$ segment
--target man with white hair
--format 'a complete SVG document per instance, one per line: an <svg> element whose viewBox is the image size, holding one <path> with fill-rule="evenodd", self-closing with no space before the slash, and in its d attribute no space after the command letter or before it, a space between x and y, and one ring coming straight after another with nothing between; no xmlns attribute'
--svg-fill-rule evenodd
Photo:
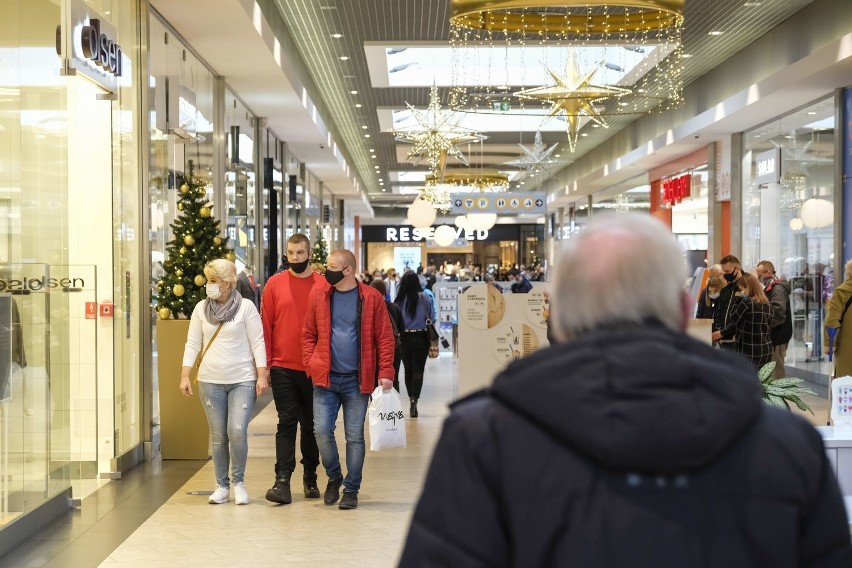
<svg viewBox="0 0 852 568"><path fill-rule="evenodd" d="M458 566L707 567L852 566L852 550L843 502L819 434L801 418L764 404L754 368L744 359L690 338L684 331L693 307L683 285L687 277L683 251L666 227L650 216L632 215L594 217L583 232L570 240L555 267L550 316L559 343L509 366L490 387L455 403L443 427L399 566Z"/></svg>

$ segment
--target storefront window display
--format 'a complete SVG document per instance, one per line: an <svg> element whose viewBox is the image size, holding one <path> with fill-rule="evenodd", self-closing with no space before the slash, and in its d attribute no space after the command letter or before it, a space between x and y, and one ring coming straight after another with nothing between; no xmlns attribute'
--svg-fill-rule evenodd
<svg viewBox="0 0 852 568"><path fill-rule="evenodd" d="M139 446L142 439L140 360L142 355L140 302L139 214L141 129L139 35L141 31L137 2L10 0L0 4L0 194L0 322L12 350L1 350L0 378L0 528L72 489L74 497L82 497L97 487L99 476L115 471L117 458ZM112 42L123 46L120 66L97 73L60 74L64 57L77 70L87 61L72 58L75 23L98 17ZM65 41L56 42L57 25Z"/></svg>
<svg viewBox="0 0 852 568"><path fill-rule="evenodd" d="M791 282L791 307L793 314L794 334L787 351L787 364L826 376L829 370L822 353L822 329L825 316L825 304L843 270L843 262L834 258L835 243L834 235L835 117L834 98L828 98L744 134L743 179L743 218L742 259L745 270L753 270L760 260L770 260L779 274Z"/></svg>
<svg viewBox="0 0 852 568"><path fill-rule="evenodd" d="M228 90L225 95L225 112L228 162L226 172L227 224L227 235L234 250L238 267L245 266L248 272L258 273L260 259L255 242L255 211L256 181L254 117L232 91Z"/></svg>

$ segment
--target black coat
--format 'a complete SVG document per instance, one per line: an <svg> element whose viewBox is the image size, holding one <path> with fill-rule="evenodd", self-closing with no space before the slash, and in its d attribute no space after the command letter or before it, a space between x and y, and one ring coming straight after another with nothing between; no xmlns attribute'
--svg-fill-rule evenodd
<svg viewBox="0 0 852 568"><path fill-rule="evenodd" d="M852 567L852 547L843 503L818 432L801 418L763 404L754 368L741 357L718 350L657 325L611 327L541 351L511 365L496 378L492 388L457 402L444 425L399 565L405 567L582 567L727 568Z"/></svg>

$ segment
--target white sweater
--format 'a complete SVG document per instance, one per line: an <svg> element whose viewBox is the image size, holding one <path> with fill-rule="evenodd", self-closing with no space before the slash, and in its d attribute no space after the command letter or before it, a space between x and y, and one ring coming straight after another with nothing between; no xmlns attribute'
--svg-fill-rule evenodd
<svg viewBox="0 0 852 568"><path fill-rule="evenodd" d="M256 367L266 367L266 353L261 320L257 309L251 301L244 298L238 311L233 320L225 322L203 359L198 376L199 381L221 384L233 384L257 379ZM204 300L196 305L192 315L183 358L183 366L193 366L198 353L204 349L219 325L208 322L205 316L205 302L210 300Z"/></svg>

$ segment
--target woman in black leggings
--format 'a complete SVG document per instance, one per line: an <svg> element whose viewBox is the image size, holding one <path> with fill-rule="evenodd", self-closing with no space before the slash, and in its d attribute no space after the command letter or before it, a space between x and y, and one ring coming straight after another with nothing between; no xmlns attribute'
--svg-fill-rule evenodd
<svg viewBox="0 0 852 568"><path fill-rule="evenodd" d="M424 371L430 344L428 333L426 329L427 320L431 321L432 307L431 300L422 294L422 289L417 275L413 272L409 272L402 276L394 303L398 305L402 311L404 322L404 330L401 330L401 346L400 351L405 374L405 383L410 401L410 417L418 417L417 403L422 389Z"/></svg>

